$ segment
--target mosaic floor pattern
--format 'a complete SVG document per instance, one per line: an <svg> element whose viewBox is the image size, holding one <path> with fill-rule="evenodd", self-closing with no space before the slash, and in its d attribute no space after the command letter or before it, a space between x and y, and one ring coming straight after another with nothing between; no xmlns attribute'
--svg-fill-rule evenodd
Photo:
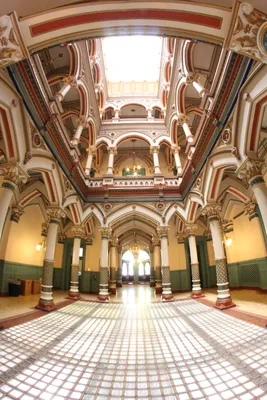
<svg viewBox="0 0 267 400"><path fill-rule="evenodd" d="M192 300L171 303L135 304L100 304L79 301L45 316L1 332L1 380L0 399L47 400L84 399L165 399L169 400L204 399L216 400L223 399L267 399L267 329L239 320Z"/></svg>

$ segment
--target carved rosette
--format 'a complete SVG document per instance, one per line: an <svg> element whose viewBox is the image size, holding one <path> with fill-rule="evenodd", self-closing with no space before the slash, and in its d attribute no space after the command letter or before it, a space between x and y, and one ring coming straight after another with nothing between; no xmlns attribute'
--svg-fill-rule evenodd
<svg viewBox="0 0 267 400"><path fill-rule="evenodd" d="M218 219L220 219L220 213L222 208L220 204L208 204L208 205L204 207L202 211L202 215L207 216L209 220Z"/></svg>
<svg viewBox="0 0 267 400"><path fill-rule="evenodd" d="M168 226L160 226L162 227L158 227L157 230L158 235L162 238L162 237L166 237L168 236L169 228Z"/></svg>
<svg viewBox="0 0 267 400"><path fill-rule="evenodd" d="M109 239L111 235L112 231L111 228L107 227L101 227L99 230L101 234L102 239Z"/></svg>
<svg viewBox="0 0 267 400"><path fill-rule="evenodd" d="M232 50L261 61L262 62L267 63L267 53L266 48L263 43L263 38L266 33L267 27L267 16L263 13L257 10L249 3L244 2L240 4L237 18L233 34L231 38L229 47Z"/></svg>
<svg viewBox="0 0 267 400"><path fill-rule="evenodd" d="M65 218L66 217L66 213L65 212L62 208L58 207L48 207L46 210L47 214L49 217L49 222L55 223L59 224L61 218Z"/></svg>
<svg viewBox="0 0 267 400"><path fill-rule="evenodd" d="M71 230L74 234L74 237L79 238L84 238L86 237L85 228L84 226L80 225L74 225L71 229Z"/></svg>
<svg viewBox="0 0 267 400"><path fill-rule="evenodd" d="M4 181L2 185L4 187L6 187L12 190L14 190L16 186L22 183L26 183L29 176L28 175L19 165L20 164L6 164L0 168L0 175L4 177Z"/></svg>
<svg viewBox="0 0 267 400"><path fill-rule="evenodd" d="M19 222L20 218L23 214L24 212L21 208L17 206L13 206L11 211L11 215L10 220L11 220L17 223Z"/></svg>

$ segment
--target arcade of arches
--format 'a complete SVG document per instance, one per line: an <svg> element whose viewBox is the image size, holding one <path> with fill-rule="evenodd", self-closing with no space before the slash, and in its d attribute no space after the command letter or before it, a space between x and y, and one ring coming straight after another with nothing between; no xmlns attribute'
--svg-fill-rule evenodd
<svg viewBox="0 0 267 400"><path fill-rule="evenodd" d="M200 2L167 1L147 2L117 1L51 2L62 7L44 10L26 0L22 9L10 10L14 1L3 0L0 7L0 232L0 295L7 295L10 281L21 279L41 281L38 309L48 311L55 310L54 289L68 290L68 300L79 300L83 293L92 293L98 302L112 303L119 288L134 284L150 286L167 308L175 293L187 291L193 300L204 297L206 288L216 288L215 308L222 310L236 308L231 296L231 288L255 288L263 292L267 290L267 9L266 1L256 0L250 3L209 1L204 5ZM132 59L142 68L131 67Z"/></svg>

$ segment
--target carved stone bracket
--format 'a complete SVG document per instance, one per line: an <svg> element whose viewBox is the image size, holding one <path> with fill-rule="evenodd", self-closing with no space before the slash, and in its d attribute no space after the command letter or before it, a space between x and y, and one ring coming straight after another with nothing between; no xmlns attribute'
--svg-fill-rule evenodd
<svg viewBox="0 0 267 400"><path fill-rule="evenodd" d="M20 218L24 213L24 212L21 208L17 206L13 206L11 211L11 215L10 220L11 220L17 223L19 222Z"/></svg>
<svg viewBox="0 0 267 400"><path fill-rule="evenodd" d="M258 216L257 211L257 204L252 202L248 203L245 207L244 215L248 215L249 220L250 220Z"/></svg>
<svg viewBox="0 0 267 400"><path fill-rule="evenodd" d="M255 160L247 159L247 160L238 172L240 175L246 177L250 182L253 178L257 177L261 177L263 181L262 172L262 171L265 166L264 160Z"/></svg>

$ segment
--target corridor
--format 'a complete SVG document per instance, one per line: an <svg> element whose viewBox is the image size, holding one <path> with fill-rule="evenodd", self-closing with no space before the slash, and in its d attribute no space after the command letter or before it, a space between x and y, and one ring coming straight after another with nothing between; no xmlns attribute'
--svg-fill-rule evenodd
<svg viewBox="0 0 267 400"><path fill-rule="evenodd" d="M237 319L192 300L186 300L167 303L126 301L119 304L111 303L107 304L79 301L35 320L1 331L2 354L1 399L34 399L53 400L76 399L183 399L237 399L246 400L267 398L267 341L266 328L259 327ZM131 297L131 287L125 292Z"/></svg>

